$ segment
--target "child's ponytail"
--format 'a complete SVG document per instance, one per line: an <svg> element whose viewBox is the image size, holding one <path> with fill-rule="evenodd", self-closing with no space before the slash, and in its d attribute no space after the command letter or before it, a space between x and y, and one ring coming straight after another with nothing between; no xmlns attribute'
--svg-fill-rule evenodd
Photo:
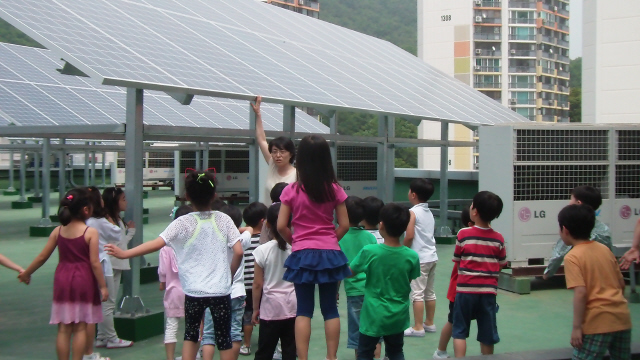
<svg viewBox="0 0 640 360"><path fill-rule="evenodd" d="M283 251L287 250L287 243L277 231L277 225L278 217L281 205L281 203L273 203L269 208L267 212L266 220L268 225L272 231L276 240L277 240L279 249ZM287 227L289 227L291 223L291 218L290 216Z"/></svg>
<svg viewBox="0 0 640 360"><path fill-rule="evenodd" d="M80 188L76 188L68 191L60 202L58 213L59 222L64 226L68 225L72 220L77 219L82 221L86 221L87 215L82 211L86 207L91 208L87 190ZM87 214L90 215L91 211Z"/></svg>

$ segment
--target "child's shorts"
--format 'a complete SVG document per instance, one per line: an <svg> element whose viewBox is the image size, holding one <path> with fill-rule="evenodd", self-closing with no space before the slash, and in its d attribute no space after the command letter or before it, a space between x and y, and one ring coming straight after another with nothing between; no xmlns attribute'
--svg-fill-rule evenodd
<svg viewBox="0 0 640 360"><path fill-rule="evenodd" d="M245 326L252 326L253 305L252 290L247 289L246 292L247 296L246 297L246 306L245 306L243 315L242 320L242 325Z"/></svg>
<svg viewBox="0 0 640 360"><path fill-rule="evenodd" d="M579 349L574 349L573 355L573 359L603 359L608 349L611 359L631 359L631 330L625 330L616 332L596 334L587 334L583 335L583 346Z"/></svg>
<svg viewBox="0 0 640 360"><path fill-rule="evenodd" d="M431 301L437 300L436 299L434 288L435 274L435 270L437 263L437 261L420 264L420 276L410 282L411 290L410 298L412 302Z"/></svg>
<svg viewBox="0 0 640 360"><path fill-rule="evenodd" d="M453 324L453 315L455 303L450 301L449 304L448 322L452 324Z"/></svg>
<svg viewBox="0 0 640 360"><path fill-rule="evenodd" d="M216 328L214 333L217 345L219 350L227 350L232 348L231 333L231 300L229 295L214 297L193 297L185 294L185 333L184 340L198 343L200 336L200 325L205 313L209 311Z"/></svg>
<svg viewBox="0 0 640 360"><path fill-rule="evenodd" d="M244 311L245 300L245 296L241 296L236 298L231 299L231 341L234 342L242 341L242 319ZM201 345L216 345L215 338L215 331L212 317L210 311L205 311L203 334Z"/></svg>
<svg viewBox="0 0 640 360"><path fill-rule="evenodd" d="M471 320L476 319L478 330L477 341L486 345L494 345L500 341L497 329L496 315L498 308L496 301L496 295L492 294L479 294L457 293L453 308L453 328L452 337L455 339L465 339L469 337L469 333Z"/></svg>
<svg viewBox="0 0 640 360"><path fill-rule="evenodd" d="M364 296L347 296L348 327L348 339L347 348L352 349L358 349L360 334L360 314L363 304ZM381 336L380 343L384 340Z"/></svg>

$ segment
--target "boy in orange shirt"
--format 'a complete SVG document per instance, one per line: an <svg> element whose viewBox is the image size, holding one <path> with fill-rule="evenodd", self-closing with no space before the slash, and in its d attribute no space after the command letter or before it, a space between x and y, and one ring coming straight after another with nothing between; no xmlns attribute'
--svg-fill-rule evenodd
<svg viewBox="0 0 640 360"><path fill-rule="evenodd" d="M623 295L625 284L614 255L607 247L597 242L589 240L595 221L595 212L589 205L568 205L558 215L561 237L564 243L573 247L565 257L565 272L567 288L575 290L573 303L574 311L573 330L571 336L571 344L574 348L573 359L602 359L608 350L612 360L630 359L631 321L627 302Z"/></svg>

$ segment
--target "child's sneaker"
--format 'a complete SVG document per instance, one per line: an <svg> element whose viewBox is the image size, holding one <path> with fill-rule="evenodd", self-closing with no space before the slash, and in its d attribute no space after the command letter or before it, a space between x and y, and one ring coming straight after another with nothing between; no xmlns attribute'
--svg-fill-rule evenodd
<svg viewBox="0 0 640 360"><path fill-rule="evenodd" d="M436 350L434 353L433 358L433 359L437 359L450 358L449 354L445 351Z"/></svg>
<svg viewBox="0 0 640 360"><path fill-rule="evenodd" d="M83 355L83 360L110 360L110 358L101 357L99 353L95 352L90 355Z"/></svg>
<svg viewBox="0 0 640 360"><path fill-rule="evenodd" d="M407 337L424 337L425 335L425 330L416 330L411 327L410 327L404 331L404 336Z"/></svg>
<svg viewBox="0 0 640 360"><path fill-rule="evenodd" d="M106 345L106 348L109 349L120 348L124 348L129 347L133 345L133 343L134 342L121 339L117 338L119 339L117 339L113 341L109 340Z"/></svg>
<svg viewBox="0 0 640 360"><path fill-rule="evenodd" d="M94 345L94 347L99 348L103 348L107 346L107 340L100 339L96 339Z"/></svg>
<svg viewBox="0 0 640 360"><path fill-rule="evenodd" d="M243 344L240 349L239 353L241 354L239 355L247 356L251 354L251 349Z"/></svg>
<svg viewBox="0 0 640 360"><path fill-rule="evenodd" d="M423 327L425 331L425 332L434 333L436 332L436 328L435 324L430 326L423 323Z"/></svg>
<svg viewBox="0 0 640 360"><path fill-rule="evenodd" d="M282 360L282 351L280 346L278 345L276 348L275 352L274 350L273 360Z"/></svg>

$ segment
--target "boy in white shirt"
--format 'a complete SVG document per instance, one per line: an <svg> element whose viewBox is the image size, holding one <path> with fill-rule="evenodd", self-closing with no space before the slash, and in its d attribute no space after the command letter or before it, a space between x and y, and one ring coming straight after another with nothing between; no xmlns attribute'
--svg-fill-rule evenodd
<svg viewBox="0 0 640 360"><path fill-rule="evenodd" d="M414 320L414 326L405 330L404 335L411 337L425 337L425 332L436 333L436 327L433 323L434 319L436 300L434 289L434 282L435 270L438 258L436 252L434 233L435 221L427 203L434 192L434 185L428 179L414 179L410 184L408 198L413 206L410 210L410 221L405 234L404 244L419 254L421 275L411 282L411 293L410 298L413 304ZM426 307L426 319L423 323L425 309Z"/></svg>

